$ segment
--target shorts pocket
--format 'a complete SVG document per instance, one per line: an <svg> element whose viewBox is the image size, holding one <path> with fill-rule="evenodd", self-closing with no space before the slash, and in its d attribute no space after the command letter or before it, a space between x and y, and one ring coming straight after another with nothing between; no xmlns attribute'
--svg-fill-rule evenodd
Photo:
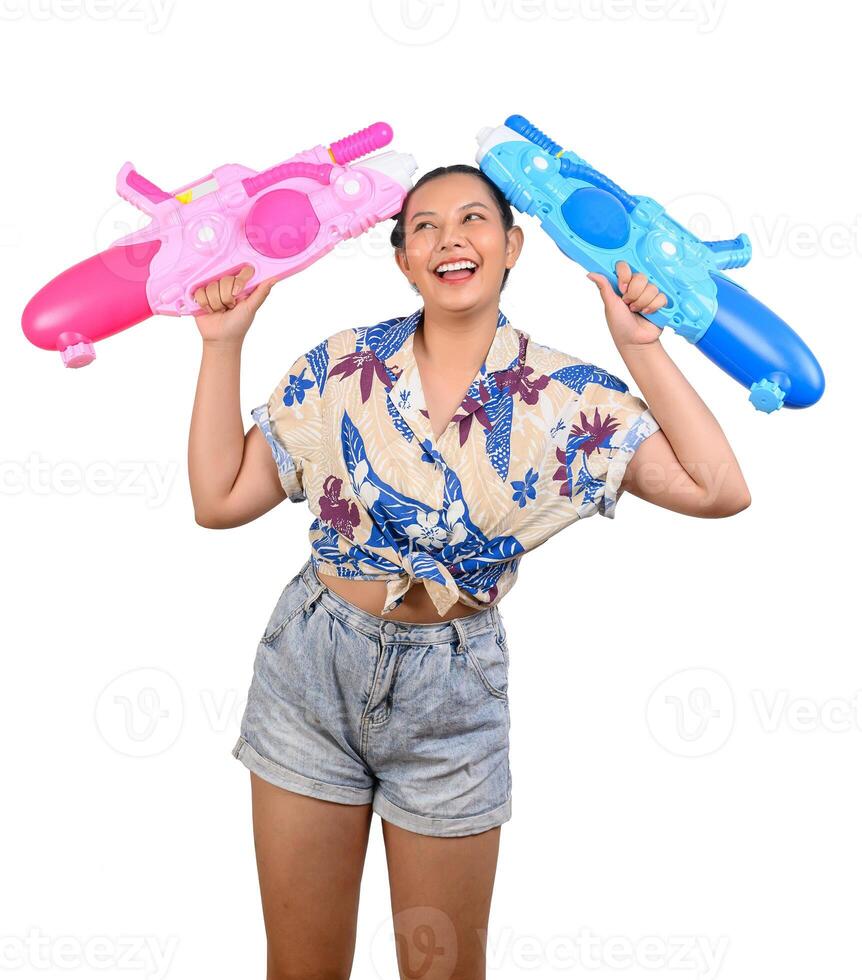
<svg viewBox="0 0 862 980"><path fill-rule="evenodd" d="M508 655L503 645L499 642L495 630L467 637L466 650L467 659L488 692L495 697L502 700L508 700Z"/></svg>
<svg viewBox="0 0 862 980"><path fill-rule="evenodd" d="M302 609L309 593L300 572L285 586L271 614L261 637L260 642L268 645L272 644L285 628Z"/></svg>

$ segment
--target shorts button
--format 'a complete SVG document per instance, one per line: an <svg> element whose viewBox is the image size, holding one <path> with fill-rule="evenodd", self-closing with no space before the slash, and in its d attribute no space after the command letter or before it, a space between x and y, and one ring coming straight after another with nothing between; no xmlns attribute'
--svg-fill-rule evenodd
<svg viewBox="0 0 862 980"><path fill-rule="evenodd" d="M384 623L383 629L385 633L391 636L396 632L397 628L396 623L389 621Z"/></svg>

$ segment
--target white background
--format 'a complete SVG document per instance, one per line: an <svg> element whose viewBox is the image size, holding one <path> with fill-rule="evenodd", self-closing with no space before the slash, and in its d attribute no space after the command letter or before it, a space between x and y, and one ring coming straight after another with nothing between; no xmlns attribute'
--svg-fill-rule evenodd
<svg viewBox="0 0 862 980"><path fill-rule="evenodd" d="M857 47L862 15L852 4L681 0L408 0L311 3L4 0L0 25L3 136L0 226L6 354L1 360L3 593L0 731L3 746L0 958L12 977L263 978L265 942L253 852L248 771L232 757L258 637L283 586L307 557L308 508L286 503L250 525L218 533L195 525L186 471L187 438L202 343L192 320L158 317L98 344L95 363L77 371L24 340L19 319L27 299L56 274L142 224L137 211L114 195L115 174L125 160L168 191L231 161L262 169L383 118L396 130L392 148L414 153L421 174L443 163L474 162L476 131L519 112L633 193L650 195L705 239L750 234L755 257L733 276L790 322L814 350L828 378L825 396L812 409L755 412L743 388L670 331L663 343L718 419L741 463L754 503L738 517L692 520L625 494L613 522L597 517L564 531L522 562L520 582L502 606L511 648L513 819L504 826L488 941L488 977L858 978L861 684L857 616L860 236ZM393 265L387 222L274 288L246 341L241 374L244 424L298 353L334 331L411 313L420 303ZM519 216L527 241L500 308L532 337L631 379L610 339L597 291L531 219ZM354 976L396 978L380 820L375 816L363 885Z"/></svg>

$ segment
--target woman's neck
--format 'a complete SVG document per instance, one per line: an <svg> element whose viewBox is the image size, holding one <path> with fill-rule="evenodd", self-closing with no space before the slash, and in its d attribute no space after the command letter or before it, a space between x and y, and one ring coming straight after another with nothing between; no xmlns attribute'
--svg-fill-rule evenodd
<svg viewBox="0 0 862 980"><path fill-rule="evenodd" d="M414 335L414 352L418 346L422 360L434 367L449 368L480 366L493 341L497 325L499 308L496 302L491 306L461 312L425 308L420 326Z"/></svg>

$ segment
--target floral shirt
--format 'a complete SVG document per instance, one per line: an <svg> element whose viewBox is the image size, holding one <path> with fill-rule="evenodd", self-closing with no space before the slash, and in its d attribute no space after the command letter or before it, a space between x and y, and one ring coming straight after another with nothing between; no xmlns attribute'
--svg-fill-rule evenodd
<svg viewBox="0 0 862 980"><path fill-rule="evenodd" d="M284 490L291 501L307 500L314 517L310 530L313 566L323 574L388 581L382 615L397 607L414 581L422 581L441 617L457 601L481 610L497 602L513 586L521 557L576 520L598 513L613 518L620 482L637 446L660 427L643 400L631 394L623 381L596 366L532 340L499 311L496 332L484 362L439 440L433 437L413 349L414 333L424 314L424 306L412 314L332 334L296 360L266 402L251 411L271 447Z"/></svg>

